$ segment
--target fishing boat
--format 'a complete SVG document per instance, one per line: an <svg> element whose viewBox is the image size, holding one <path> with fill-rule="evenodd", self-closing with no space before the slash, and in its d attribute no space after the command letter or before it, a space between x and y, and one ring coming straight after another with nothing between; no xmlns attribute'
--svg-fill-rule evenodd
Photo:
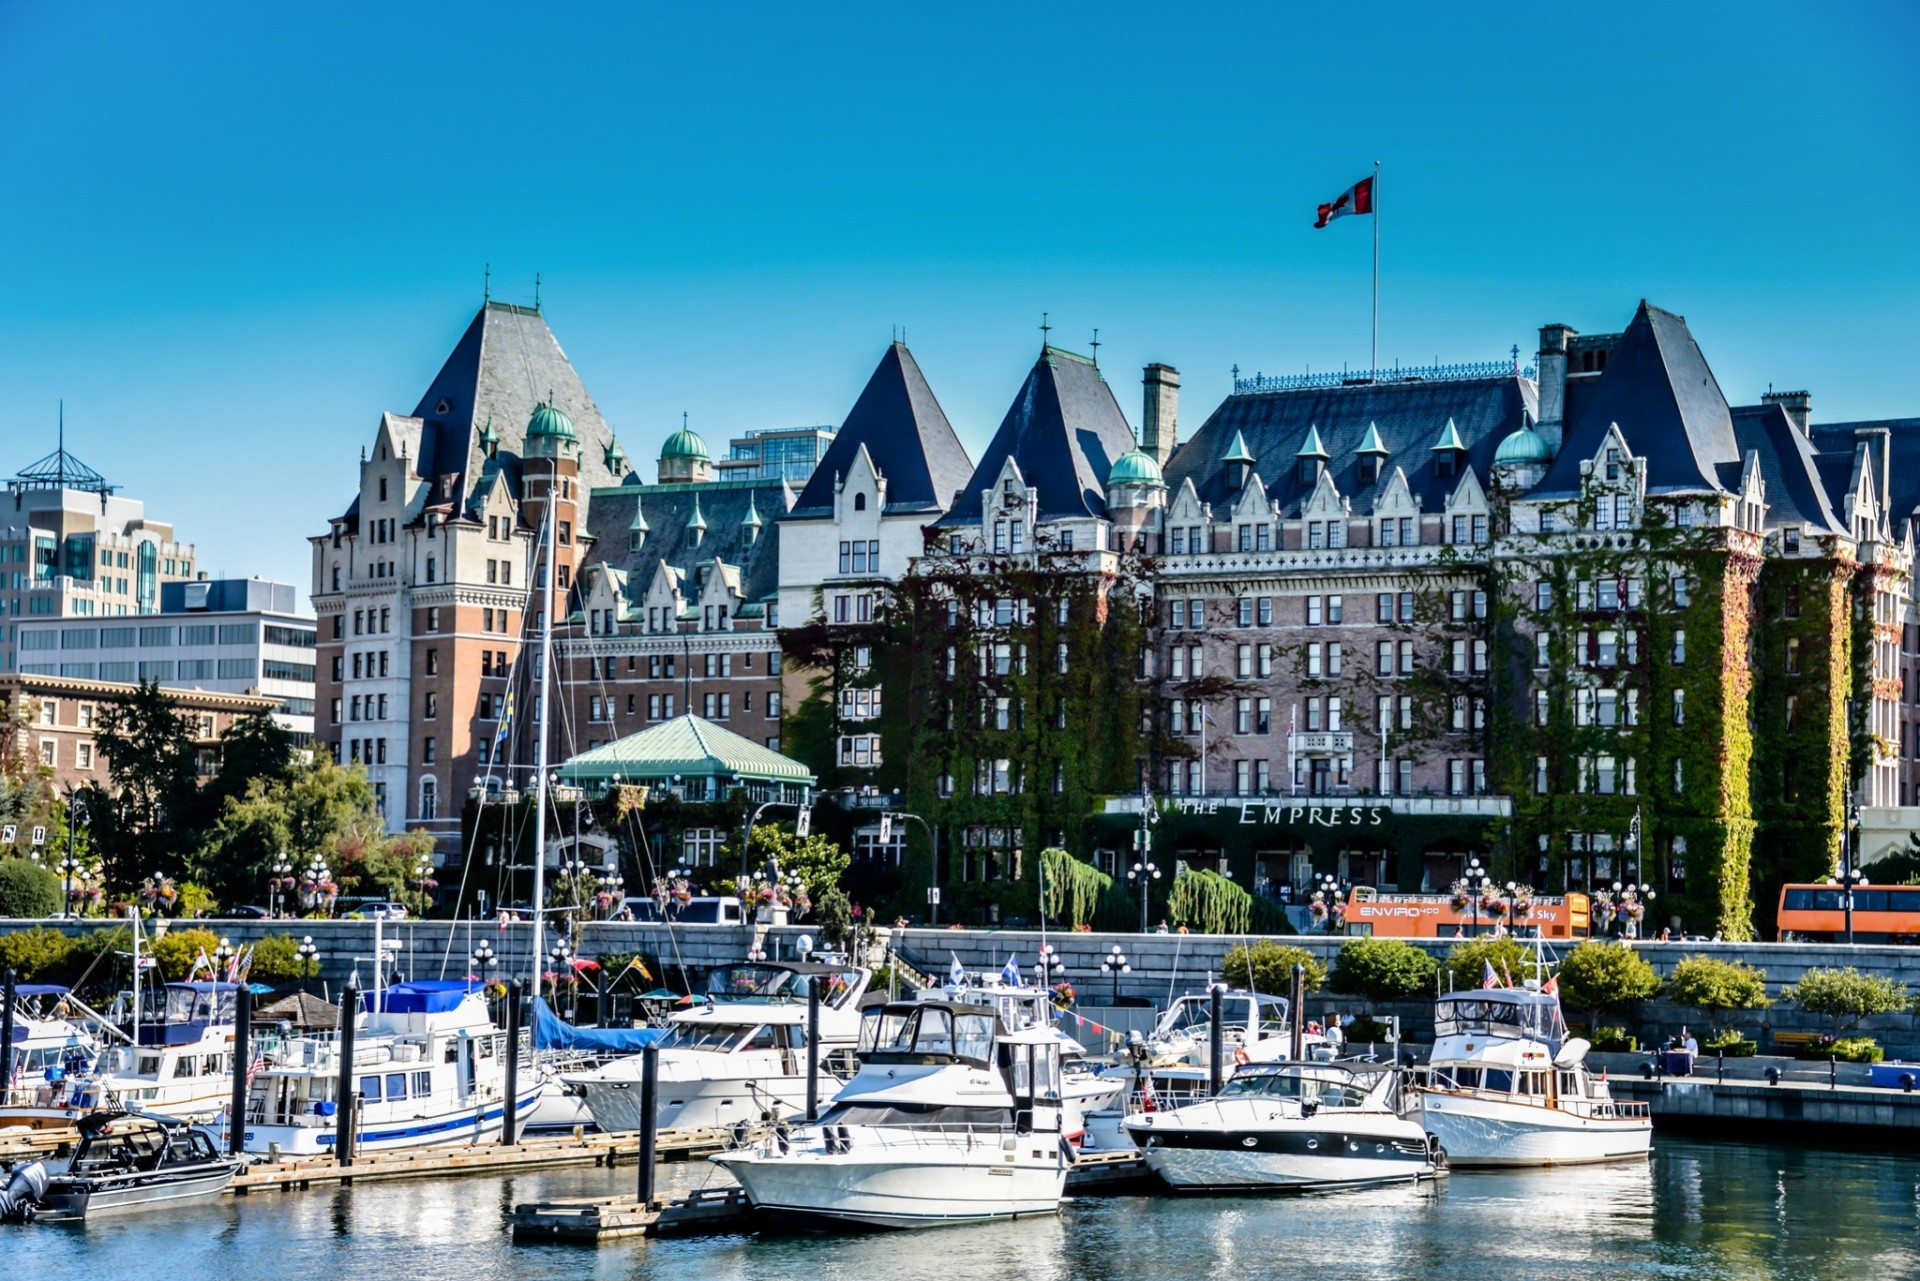
<svg viewBox="0 0 1920 1281"><path fill-rule="evenodd" d="M363 995L364 1011L355 1031L350 1094L358 1109L353 1145L362 1152L466 1142L478 1143L501 1134L506 1096L506 1041L475 984L458 981L415 981L386 985ZM253 1074L248 1091L244 1144L249 1153L276 1150L287 1157L331 1152L336 1136L342 1049L338 1032L290 1039L272 1052ZM518 1107L530 1110L543 1084L531 1070L518 1085Z"/></svg>
<svg viewBox="0 0 1920 1281"><path fill-rule="evenodd" d="M1614 1100L1604 1076L1596 1078L1586 1064L1589 1042L1567 1036L1557 993L1539 989L1531 979L1521 988L1494 987L1442 995L1436 1003L1435 1041L1425 1082L1414 1093L1419 1119L1455 1166L1510 1166L1555 1165L1645 1158L1651 1147L1651 1123L1647 1105Z"/></svg>
<svg viewBox="0 0 1920 1281"><path fill-rule="evenodd" d="M1057 1214L1072 1157L1060 1129L1058 1042L1048 1029L1007 1029L993 1010L975 1003L924 1001L888 1004L862 1028L859 1070L817 1122L791 1130L783 1123L762 1139L711 1157L741 1184L757 1219L766 1224L816 1228L911 1228Z"/></svg>
<svg viewBox="0 0 1920 1281"><path fill-rule="evenodd" d="M68 1128L73 1124L72 1098L92 1069L101 1051L102 1038L116 1035L104 1018L79 1002L65 985L19 984L13 1014L12 1063L0 1065L0 1130L21 1127L38 1130Z"/></svg>
<svg viewBox="0 0 1920 1281"><path fill-rule="evenodd" d="M1330 1063L1270 1062L1240 1066L1217 1097L1175 1109L1129 1116L1124 1124L1144 1153L1148 1165L1168 1185L1180 1192L1329 1190L1426 1180L1441 1172L1438 1154L1418 1124L1399 1115L1399 1072L1391 1068L1356 1068Z"/></svg>
<svg viewBox="0 0 1920 1281"><path fill-rule="evenodd" d="M207 1130L172 1117L103 1109L79 1119L81 1141L65 1171L51 1175L32 1215L42 1220L87 1220L108 1214L150 1210L182 1202L215 1197L226 1189L244 1162L221 1153Z"/></svg>
<svg viewBox="0 0 1920 1281"><path fill-rule="evenodd" d="M718 967L710 975L705 996L671 1016L659 1039L657 1127L724 1127L797 1115L806 1106L809 1065L807 1035L809 982L820 980L818 1097L827 1098L850 1077L860 1030L860 1004L872 976L867 969L838 959L825 962L750 962ZM640 1058L635 1055L565 1078L569 1088L583 1095L595 1125L610 1132L630 1132L641 1128Z"/></svg>

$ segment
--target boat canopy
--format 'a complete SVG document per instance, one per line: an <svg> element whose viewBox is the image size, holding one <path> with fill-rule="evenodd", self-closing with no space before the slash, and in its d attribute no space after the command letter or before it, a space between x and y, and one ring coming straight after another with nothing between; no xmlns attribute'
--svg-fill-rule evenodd
<svg viewBox="0 0 1920 1281"><path fill-rule="evenodd" d="M993 1066L995 1038L1003 1032L995 1012L987 1006L940 1002L892 1003L863 1022L860 1046L862 1062L932 1063L961 1060L984 1066Z"/></svg>
<svg viewBox="0 0 1920 1281"><path fill-rule="evenodd" d="M532 1004L532 1032L534 1049L580 1050L628 1054L637 1053L666 1034L666 1030L658 1028L605 1028L577 1027L561 1019L542 997L534 997Z"/></svg>
<svg viewBox="0 0 1920 1281"><path fill-rule="evenodd" d="M716 967L709 973L706 995L713 1002L764 1001L807 1001L809 980L818 976L822 985L822 1002L837 1007L857 985L857 967L804 962L748 962Z"/></svg>
<svg viewBox="0 0 1920 1281"><path fill-rule="evenodd" d="M410 1014L426 1014L445 1013L457 1009L468 993L478 990L481 985L477 982L458 980L419 980L395 984L364 995L364 1007L368 1013Z"/></svg>
<svg viewBox="0 0 1920 1281"><path fill-rule="evenodd" d="M1436 1037L1474 1034L1515 1037L1525 1036L1549 1042L1557 1047L1567 1034L1558 998L1552 994L1524 989L1486 989L1442 995L1436 1003Z"/></svg>

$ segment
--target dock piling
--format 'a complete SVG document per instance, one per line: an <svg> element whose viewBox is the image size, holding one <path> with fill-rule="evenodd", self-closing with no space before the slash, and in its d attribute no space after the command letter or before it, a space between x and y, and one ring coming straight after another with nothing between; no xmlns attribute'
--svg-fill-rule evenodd
<svg viewBox="0 0 1920 1281"><path fill-rule="evenodd" d="M657 1044L648 1044L642 1049L641 1118L638 1158L638 1201L643 1206L651 1206L653 1202L657 1137L658 1083L659 1048Z"/></svg>
<svg viewBox="0 0 1920 1281"><path fill-rule="evenodd" d="M339 1058L336 1097L335 1151L337 1164L349 1168L353 1162L354 1126L354 1082L355 1036L359 994L356 982L350 977L342 992L338 1033Z"/></svg>
<svg viewBox="0 0 1920 1281"><path fill-rule="evenodd" d="M819 1057L818 1041L819 1037L821 989L819 976L810 976L808 983L806 1120L810 1123L816 1121L818 1116Z"/></svg>
<svg viewBox="0 0 1920 1281"><path fill-rule="evenodd" d="M1220 1094L1223 1080L1224 1032L1223 1023L1223 984L1214 983L1209 985L1209 1095L1214 1098Z"/></svg>
<svg viewBox="0 0 1920 1281"><path fill-rule="evenodd" d="M503 1109L502 1146L512 1146L516 1142L518 1091L519 1046L521 981L516 979L509 982L506 1003L505 1096Z"/></svg>
<svg viewBox="0 0 1920 1281"><path fill-rule="evenodd" d="M252 1059L250 1040L252 1015L252 992L247 982L242 979L235 994L234 1045L231 1063L233 1080L230 1103L229 1124L229 1152L236 1156L244 1152L246 1099ZM4 1056L0 1056L0 1063L6 1062Z"/></svg>

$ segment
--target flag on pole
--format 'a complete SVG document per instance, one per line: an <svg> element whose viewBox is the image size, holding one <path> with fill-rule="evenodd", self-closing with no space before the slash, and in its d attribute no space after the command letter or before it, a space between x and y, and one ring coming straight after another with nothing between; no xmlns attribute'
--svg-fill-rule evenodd
<svg viewBox="0 0 1920 1281"><path fill-rule="evenodd" d="M1510 970L1503 959L1502 970L1505 977L1504 987L1511 989L1514 986Z"/></svg>
<svg viewBox="0 0 1920 1281"><path fill-rule="evenodd" d="M951 983L957 986L963 983L965 976L965 970L955 953L950 952L951 962L949 978Z"/></svg>
<svg viewBox="0 0 1920 1281"><path fill-rule="evenodd" d="M1315 229L1326 228L1331 220L1350 215L1372 215L1375 211L1374 197L1376 177L1370 176L1353 185L1332 202L1318 205Z"/></svg>
<svg viewBox="0 0 1920 1281"><path fill-rule="evenodd" d="M1001 981L1010 986L1020 986L1022 981L1019 967L1017 961L1017 957L1010 955L1008 960L1001 973Z"/></svg>
<svg viewBox="0 0 1920 1281"><path fill-rule="evenodd" d="M631 970L638 970L646 981L653 981L653 976L637 954L628 961L626 969Z"/></svg>
<svg viewBox="0 0 1920 1281"><path fill-rule="evenodd" d="M1482 989L1497 989L1500 985L1498 976L1489 961L1483 961L1483 970Z"/></svg>
<svg viewBox="0 0 1920 1281"><path fill-rule="evenodd" d="M1543 994L1550 995L1558 999L1557 975L1548 978L1541 988Z"/></svg>
<svg viewBox="0 0 1920 1281"><path fill-rule="evenodd" d="M513 691L509 690L506 695L504 708L499 726L496 732L495 739L496 744L504 741L508 737L515 711L515 695Z"/></svg>

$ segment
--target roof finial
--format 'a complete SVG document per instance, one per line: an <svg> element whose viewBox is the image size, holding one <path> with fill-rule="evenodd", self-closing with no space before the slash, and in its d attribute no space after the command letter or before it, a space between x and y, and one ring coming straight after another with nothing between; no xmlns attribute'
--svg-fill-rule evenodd
<svg viewBox="0 0 1920 1281"><path fill-rule="evenodd" d="M490 261L484 265L483 274L483 304L490 302Z"/></svg>
<svg viewBox="0 0 1920 1281"><path fill-rule="evenodd" d="M1043 321L1040 329L1043 335L1043 350L1049 345L1048 340L1048 335L1051 329L1048 319L1048 313L1043 311Z"/></svg>
<svg viewBox="0 0 1920 1281"><path fill-rule="evenodd" d="M535 283L534 306L534 311L539 312L541 307L541 277L539 273L536 273Z"/></svg>
<svg viewBox="0 0 1920 1281"><path fill-rule="evenodd" d="M1519 369L1519 362L1518 358L1520 349L1517 344L1514 344L1511 349L1512 360L1513 364L1513 370L1517 373Z"/></svg>
<svg viewBox="0 0 1920 1281"><path fill-rule="evenodd" d="M66 455L64 448L64 397L58 401L57 436L58 453L57 458L57 466L61 483L64 487Z"/></svg>
<svg viewBox="0 0 1920 1281"><path fill-rule="evenodd" d="M1095 367L1098 368L1098 349L1101 344L1098 335L1099 331L1097 327L1093 331L1093 337L1091 342L1092 356L1092 361Z"/></svg>
<svg viewBox="0 0 1920 1281"><path fill-rule="evenodd" d="M683 425L682 430L686 430L688 426L688 415L687 411L683 411Z"/></svg>

